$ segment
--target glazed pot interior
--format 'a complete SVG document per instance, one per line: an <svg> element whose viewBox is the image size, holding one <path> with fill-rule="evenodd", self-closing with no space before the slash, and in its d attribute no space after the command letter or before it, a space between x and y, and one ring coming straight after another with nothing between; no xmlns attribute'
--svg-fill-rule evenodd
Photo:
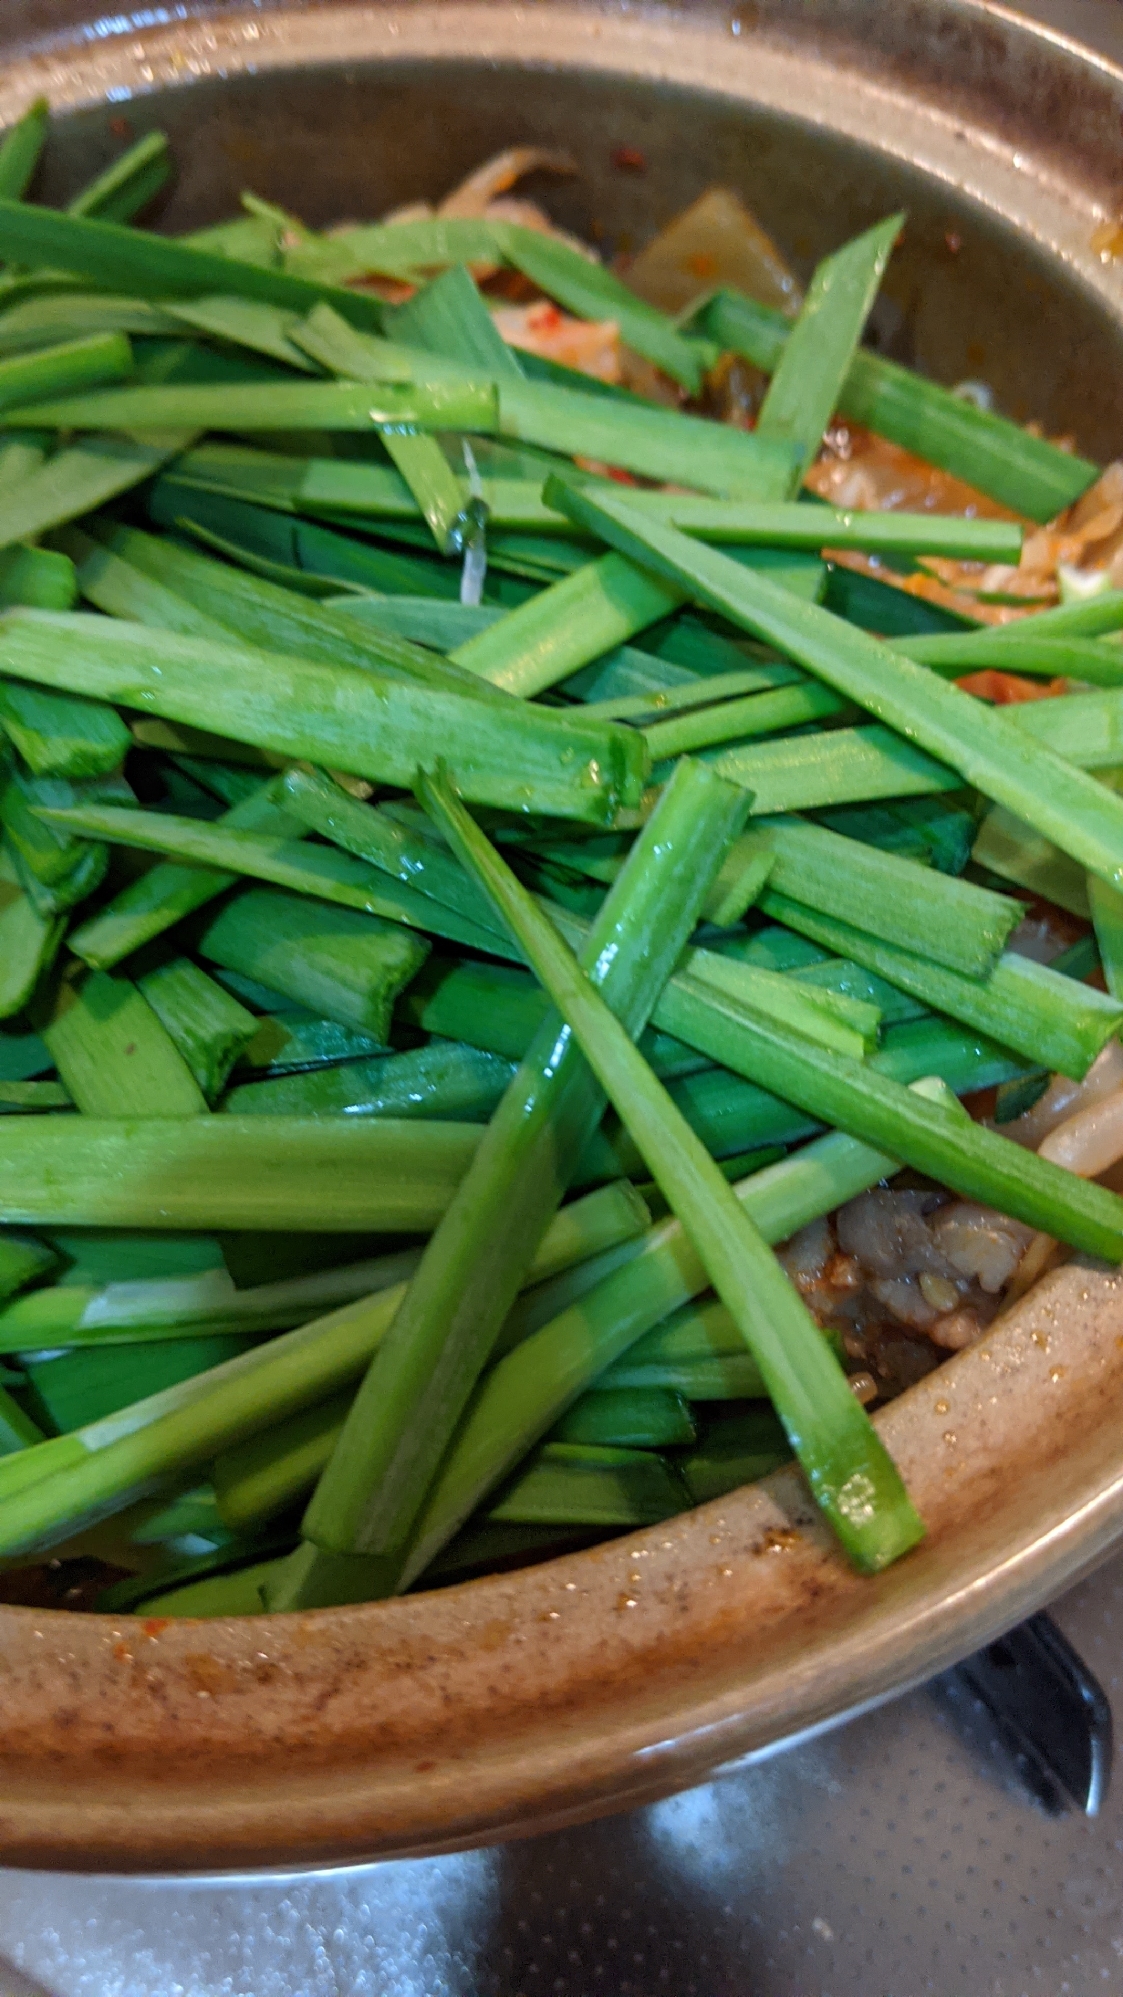
<svg viewBox="0 0 1123 1997"><path fill-rule="evenodd" d="M326 26L315 67L201 77L122 102L77 108L58 116L34 193L59 204L119 152L124 138L158 126L168 132L177 166L176 184L144 219L169 232L196 228L230 216L246 188L288 207L313 226L375 217L407 200L438 200L486 157L509 144L535 144L570 153L578 171L570 178L539 174L523 185L563 225L611 255L636 249L710 185L735 188L772 234L802 278L827 251L897 208L906 212L907 226L873 315L869 341L886 355L951 384L967 378L990 384L1004 413L1037 421L1103 462L1123 448L1123 412L1118 391L1123 343L1118 321L1050 249L994 213L992 206L877 147L801 118L796 110L732 100L718 90L584 69L572 58L556 66L510 58L334 62Z"/></svg>

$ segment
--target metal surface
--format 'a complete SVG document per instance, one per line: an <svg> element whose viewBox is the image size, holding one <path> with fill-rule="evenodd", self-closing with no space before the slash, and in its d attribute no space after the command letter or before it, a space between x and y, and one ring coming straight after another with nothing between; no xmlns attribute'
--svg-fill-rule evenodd
<svg viewBox="0 0 1123 1997"><path fill-rule="evenodd" d="M237 1625L137 1639L47 1616L40 1650L23 1611L4 1623L8 1772L0 1803L9 1850L71 1863L229 1865L290 1855L428 1849L555 1824L668 1791L730 1755L890 1694L987 1640L1104 1554L1123 1525L1123 1459L1108 1395L1122 1384L1117 1295L1078 1273L1054 1329L1005 1327L887 1415L886 1428L935 1525L927 1548L875 1582L855 1583L820 1544L794 1480L734 1500L545 1575L281 1627ZM166 124L182 169L164 221L180 227L227 211L245 182L317 219L376 212L408 194L438 192L497 145L529 137L576 151L583 174L549 195L558 217L611 243L636 241L712 180L738 185L801 265L902 201L912 219L877 328L884 348L946 379L986 373L1006 408L1071 432L1100 458L1123 447L1123 286L1090 248L1095 225L1118 199L1123 75L975 0L765 0L733 9L477 4L224 8L112 17L75 35L76 8L34 3L5 10L11 58L0 76L0 117L45 87L63 112L40 189L57 200L131 133ZM613 165L622 143L645 154L641 175Z"/></svg>
<svg viewBox="0 0 1123 1997"><path fill-rule="evenodd" d="M1040 1612L944 1674L939 1686L950 1711L959 1715L969 1734L1006 1753L1012 1777L1050 1814L1060 1815L1073 1804L1090 1816L1098 1816L1107 1794L1113 1755L1113 1725L1110 1705L1096 1677L1050 1616Z"/></svg>

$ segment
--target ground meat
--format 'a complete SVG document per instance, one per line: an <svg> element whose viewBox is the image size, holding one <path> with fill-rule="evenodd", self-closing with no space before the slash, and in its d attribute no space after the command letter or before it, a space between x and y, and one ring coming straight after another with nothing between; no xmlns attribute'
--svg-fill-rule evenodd
<svg viewBox="0 0 1123 1997"><path fill-rule="evenodd" d="M894 1320L911 1328L927 1332L934 1323L939 1313L927 1300L916 1278L911 1275L873 1277L869 1285L870 1294ZM958 1292L954 1301L958 1302Z"/></svg>
<svg viewBox="0 0 1123 1997"><path fill-rule="evenodd" d="M890 1398L927 1374L946 1354L974 1342L998 1314L1004 1287L1013 1277L1033 1237L1031 1229L979 1203L957 1199L940 1188L923 1184L874 1189L847 1203L833 1215L808 1224L778 1250L783 1265L819 1323L839 1333L853 1369L872 1375L879 1399Z"/></svg>
<svg viewBox="0 0 1123 1997"><path fill-rule="evenodd" d="M975 1280L988 1295L995 1295L1008 1282L1033 1237L1033 1230L987 1207L967 1201L959 1201L940 1211L931 1230L939 1252L960 1276Z"/></svg>
<svg viewBox="0 0 1123 1997"><path fill-rule="evenodd" d="M811 1222L796 1233L778 1251L779 1257L789 1277L803 1293L819 1281L835 1251L835 1238L830 1219L825 1215Z"/></svg>
<svg viewBox="0 0 1123 1997"><path fill-rule="evenodd" d="M857 1257L864 1268L879 1277L913 1276L924 1269L948 1275L954 1273L941 1255L935 1243L926 1217L940 1205L942 1197L938 1192L913 1189L902 1191L879 1189L859 1196L838 1211L836 1222L839 1243L846 1252Z"/></svg>

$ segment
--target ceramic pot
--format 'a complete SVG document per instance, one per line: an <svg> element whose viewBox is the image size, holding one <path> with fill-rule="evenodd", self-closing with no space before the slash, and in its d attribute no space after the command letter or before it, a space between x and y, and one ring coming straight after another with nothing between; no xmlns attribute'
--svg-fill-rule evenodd
<svg viewBox="0 0 1123 1997"><path fill-rule="evenodd" d="M854 1576L819 1524L791 1471L664 1525L537 1568L389 1603L305 1615L190 1624L0 1609L0 1853L8 1864L152 1871L305 1865L448 1848L543 1829L650 1799L903 1689L976 1648L1093 1565L1123 1529L1123 1286L1112 1272L1077 1264L1052 1275L991 1333L876 1417L929 1526L925 1545L875 1581ZM174 229L221 218L247 184L318 222L375 214L410 196L438 194L500 145L527 139L573 151L582 172L550 193L554 212L574 229L636 244L711 183L738 187L800 267L898 205L911 219L874 327L884 349L946 381L983 374L1012 414L1036 418L1104 461L1123 447L1123 285L1091 247L1096 226L1117 200L1123 73L979 0L746 0L681 8L415 0L409 5L219 6L96 21L65 0L7 0L0 119L6 123L43 89L58 113L39 192L60 200L134 135L158 123L171 133L180 173L162 220Z"/></svg>

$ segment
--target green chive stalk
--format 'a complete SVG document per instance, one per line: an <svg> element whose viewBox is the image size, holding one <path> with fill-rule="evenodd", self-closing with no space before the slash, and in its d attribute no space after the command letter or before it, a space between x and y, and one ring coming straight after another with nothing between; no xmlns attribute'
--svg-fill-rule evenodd
<svg viewBox="0 0 1123 1997"><path fill-rule="evenodd" d="M1066 909L1085 922L1091 917L1088 882L1091 877L1071 858L1021 820L999 806L992 806L983 818L972 847L971 858L976 865Z"/></svg>
<svg viewBox="0 0 1123 1997"><path fill-rule="evenodd" d="M351 1397L342 1394L237 1447L216 1461L213 1474L220 1517L231 1530L246 1534L258 1531L310 1489L328 1462L348 1411ZM634 1452L695 1442L696 1429L683 1395L663 1387L641 1387L586 1393L552 1431L547 1449L557 1443L630 1453L624 1467L626 1489L618 1495L629 1504L635 1472ZM489 1518L564 1517L606 1524L638 1522L639 1514L618 1515L611 1507L618 1493L601 1491L583 1476L574 1487L568 1478L542 1479L541 1470L555 1466L544 1450L517 1478ZM674 1504L654 1515L660 1518L683 1508L683 1492L673 1489ZM667 1486L660 1472L659 1504L666 1503ZM590 1521L589 1506L600 1503L601 1511Z"/></svg>
<svg viewBox="0 0 1123 1997"><path fill-rule="evenodd" d="M968 979L927 959L887 944L850 925L809 909L768 887L763 896L764 911L827 949L837 951L931 1006L1002 1043L1029 1062L1081 1079L1098 1054L1123 1024L1119 1001L1015 952L1006 952L985 980Z"/></svg>
<svg viewBox="0 0 1123 1997"><path fill-rule="evenodd" d="M93 798L132 801L133 793L127 784L114 778L75 783L67 779L31 777L19 764L9 762L5 770L0 750L0 814L9 844L18 858L21 874L50 890L62 888L89 851L88 843L64 828L48 824L41 815L42 809L75 807Z"/></svg>
<svg viewBox="0 0 1123 1997"><path fill-rule="evenodd" d="M549 1002L535 980L522 969L465 959L458 962L433 958L401 999L399 1016L416 1027L449 1040L465 1041L510 1060L522 1060L549 1010ZM705 1065L704 1059L667 1036L656 1034L649 1027L639 1039L646 1057L663 1077L689 1073Z"/></svg>
<svg viewBox="0 0 1123 1997"><path fill-rule="evenodd" d="M114 330L174 340L179 330L176 320L160 307L146 300L75 290L70 285L56 293L49 290L9 303L4 310L0 352L21 351L83 334Z"/></svg>
<svg viewBox="0 0 1123 1997"><path fill-rule="evenodd" d="M61 1078L78 1108L91 1117L191 1117L205 1113L208 1105L193 1074L157 1014L136 984L104 972L89 972L79 985L61 984L52 1019L41 1031Z"/></svg>
<svg viewBox="0 0 1123 1997"><path fill-rule="evenodd" d="M60 552L40 547L15 545L0 552L0 605L6 606L20 603L39 608L67 610L75 606L78 595L77 580L73 564ZM0 480L5 469L0 463Z"/></svg>
<svg viewBox="0 0 1123 1997"><path fill-rule="evenodd" d="M617 1380L660 1365L669 1367L728 1360L743 1355L744 1343L732 1318L718 1298L694 1298L675 1310L634 1343L623 1358L615 1362L602 1378Z"/></svg>
<svg viewBox="0 0 1123 1997"><path fill-rule="evenodd" d="M612 722L582 726L524 703L511 703L500 722L486 704L378 675L163 633L157 643L144 627L90 616L17 609L0 615L0 670L22 679L121 703L222 733L275 752L383 782L408 785L418 764L455 744L458 779L480 801L520 810L539 810L601 823L640 803L647 753L636 733Z"/></svg>
<svg viewBox="0 0 1123 1997"><path fill-rule="evenodd" d="M118 604L90 596L117 615L185 632L192 627L182 621L183 609L200 618L199 635L238 640L272 652L284 652L332 665L348 665L392 674L415 683L484 698L491 692L474 676L434 657L431 651L372 622L361 624L344 610L304 600L290 588L235 568L198 550L130 528L99 520L93 524L104 547L124 564L133 589L145 578L170 594L139 599L134 610L126 599Z"/></svg>
<svg viewBox="0 0 1123 1997"><path fill-rule="evenodd" d="M959 772L963 780L1018 814L1111 886L1123 883L1123 801L966 694L818 605L801 602L717 552L635 515L613 495L596 495L552 479L546 496L623 552L691 591L696 600L779 648L917 746Z"/></svg>
<svg viewBox="0 0 1123 1997"><path fill-rule="evenodd" d="M934 555L991 563L1019 561L1023 537L1020 522L917 513L848 512L821 505L810 511L806 504L739 501L637 488L630 493L631 504L708 542L820 551L825 547L907 557ZM388 467L329 458L298 458L210 440L182 456L175 467L175 481L283 510L371 519L419 520L420 509L404 478ZM481 484L489 525L497 529L573 535L573 523L542 500L542 480L483 477Z"/></svg>
<svg viewBox="0 0 1123 1997"><path fill-rule="evenodd" d="M1056 754L1081 769L1114 769L1123 764L1123 690L1106 690L1014 704L1009 708L1010 721L1030 736L1045 743Z"/></svg>
<svg viewBox="0 0 1123 1997"><path fill-rule="evenodd" d="M207 1102L212 1104L221 1093L232 1068L258 1033L258 1019L189 959L181 957L140 976L137 982L141 993L179 1051Z"/></svg>
<svg viewBox="0 0 1123 1997"><path fill-rule="evenodd" d="M696 1438L696 1427L684 1397L668 1389L651 1388L635 1390L610 1390L588 1392L573 1405L551 1433L550 1441L625 1448L657 1448L692 1444Z"/></svg>
<svg viewBox="0 0 1123 1997"><path fill-rule="evenodd" d="M7 895L0 906L0 1019L7 1019L22 1011L31 999L42 978L52 964L63 935L65 922L50 914L40 912L28 894L14 890L10 881L0 884L0 895Z"/></svg>
<svg viewBox="0 0 1123 1997"><path fill-rule="evenodd" d="M780 1467L790 1456L783 1433L769 1411L762 1409L715 1423L699 1447L678 1461L677 1467L696 1506L717 1499L748 1482L755 1481Z"/></svg>
<svg viewBox="0 0 1123 1997"><path fill-rule="evenodd" d="M479 930L494 933L494 910L448 851L384 811L360 803L324 774L291 769L283 780L281 793L286 808L308 829L458 913Z"/></svg>
<svg viewBox="0 0 1123 1997"><path fill-rule="evenodd" d="M310 1491L329 1462L354 1396L344 1393L292 1416L269 1430L256 1434L217 1459L212 1472L220 1515L230 1529L244 1533L255 1532ZM586 1393L553 1432L553 1440L632 1448L688 1444L694 1440L695 1428L683 1395L665 1387L640 1387Z"/></svg>
<svg viewBox="0 0 1123 1997"><path fill-rule="evenodd" d="M1043 524L1074 502L1098 476L1099 467L1036 436L1008 418L982 411L945 388L873 353L861 351L854 354L837 402L842 413L975 486L1019 513ZM723 348L746 357L770 374L777 365L791 326L784 314L731 291L720 291L701 314L702 329Z"/></svg>
<svg viewBox="0 0 1123 1997"><path fill-rule="evenodd" d="M493 1351L493 1363L596 1286L617 1268L633 1258L642 1249L642 1233L569 1267L555 1276L519 1294L507 1315ZM778 1153L758 1153L758 1157L771 1161Z"/></svg>
<svg viewBox="0 0 1123 1997"><path fill-rule="evenodd" d="M542 382L504 380L499 383L499 433L503 438L573 457L589 457L645 477L720 496L767 500L783 496L794 454L791 446L637 400L608 398Z"/></svg>
<svg viewBox="0 0 1123 1997"><path fill-rule="evenodd" d="M775 665L761 665L688 680L684 683L656 690L621 695L583 703L583 711L599 716L649 724L683 715L696 708L720 707L749 694L755 695L775 687L810 685L797 670L779 662Z"/></svg>
<svg viewBox="0 0 1123 1997"><path fill-rule="evenodd" d="M276 1586L275 1605L307 1605L358 1588L363 1594L392 1592L413 1521L460 1414L522 1282L528 1262L603 1112L604 1098L567 1029L549 1014L485 1133L480 1153L445 1224L437 1229L391 1333L380 1350L305 1518L303 1544ZM743 818L744 799L700 766L683 763L637 842L586 941L582 957L637 1033L693 927L711 877Z"/></svg>
<svg viewBox="0 0 1123 1997"><path fill-rule="evenodd" d="M376 1116L443 1118L461 1122L487 1122L513 1078L512 1064L495 1055L456 1042L432 1041L426 1046L401 1053L244 1084L229 1091L224 1108L237 1115Z"/></svg>
<svg viewBox="0 0 1123 1997"><path fill-rule="evenodd" d="M511 693L528 699L564 679L584 665L675 610L682 601L682 593L618 555L610 552L551 586L451 652L452 661Z"/></svg>
<svg viewBox="0 0 1123 1997"><path fill-rule="evenodd" d="M513 223L500 223L496 233L504 257L545 293L582 319L614 320L626 345L643 355L692 394L697 394L702 381L696 345L676 328L673 320L641 299L604 266L594 262L562 239Z"/></svg>
<svg viewBox="0 0 1123 1997"><path fill-rule="evenodd" d="M824 432L837 406L871 307L905 217L895 213L817 265L799 314L788 332L757 420L756 433L792 443L797 453L786 497L795 496L807 466L817 456Z"/></svg>
<svg viewBox="0 0 1123 1997"><path fill-rule="evenodd" d="M720 773L752 790L754 814L769 815L817 809L857 801L937 794L962 787L958 774L879 723L861 727L837 729L742 747L738 744L713 760ZM644 731L653 756L659 757L658 728Z"/></svg>
<svg viewBox="0 0 1123 1997"><path fill-rule="evenodd" d="M671 979L655 1012L656 1021L721 1064L771 1089L810 1116L891 1150L905 1162L968 1197L981 1200L1083 1250L1116 1261L1123 1258L1123 1201L1097 1184L1084 1182L938 1102L922 1104L870 1062L860 1064L822 1049L686 977Z"/></svg>
<svg viewBox="0 0 1123 1997"><path fill-rule="evenodd" d="M314 521L280 515L265 506L247 504L180 484L171 475L158 479L149 491L147 503L150 521L194 536L206 546L267 579L304 590L312 583L317 590L334 580L336 598L342 592L431 594L438 599L458 601L459 581L455 568L422 555L408 554L350 536Z"/></svg>
<svg viewBox="0 0 1123 1997"><path fill-rule="evenodd" d="M182 325L279 362L306 375L315 376L317 372L292 336L299 322L292 313L259 301L217 296L179 302L168 308L172 317Z"/></svg>
<svg viewBox="0 0 1123 1997"><path fill-rule="evenodd" d="M38 96L23 115L6 133L0 149L0 195L3 199L18 202L24 194L32 179L46 138L50 115L48 99Z"/></svg>
<svg viewBox="0 0 1123 1997"><path fill-rule="evenodd" d="M353 1398L346 1390L319 1404L301 1410L273 1428L251 1436L216 1458L212 1474L220 1518L231 1531L253 1534L309 1491L329 1462Z"/></svg>
<svg viewBox="0 0 1123 1997"><path fill-rule="evenodd" d="M186 432L174 431L86 437L64 447L0 498L0 549L31 539L99 507L151 477L190 440Z"/></svg>
<svg viewBox="0 0 1123 1997"><path fill-rule="evenodd" d="M25 1411L6 1388L0 1386L0 1456L5 1458L19 1451L25 1451L43 1440L43 1432Z"/></svg>
<svg viewBox="0 0 1123 1997"><path fill-rule="evenodd" d="M983 626L976 632L930 634L940 643L946 638L952 641L946 648L929 656L926 651L927 637L903 638L893 641L901 652L942 677L959 678L975 670L997 669L1021 676L1070 679L1107 688L1123 686L1123 652L1118 645L1091 637L1038 634L1033 628L1052 613L1043 610L1008 627ZM999 648L990 641L1001 635L1008 640Z"/></svg>
<svg viewBox="0 0 1123 1997"><path fill-rule="evenodd" d="M0 256L30 266L45 265L75 273L104 290L157 299L225 293L252 298L306 312L324 299L359 326L379 326L379 305L371 297L302 279L277 268L268 268L109 220L72 215L6 198L0 200Z"/></svg>
<svg viewBox="0 0 1123 1997"><path fill-rule="evenodd" d="M71 932L67 946L94 969L108 969L235 884L236 873L169 861L162 862L126 886L104 907ZM249 831L287 840L300 836L300 822L280 804L277 779L271 779L225 813L217 823L226 829Z"/></svg>
<svg viewBox="0 0 1123 1997"><path fill-rule="evenodd" d="M442 554L459 552L467 522L465 495L436 439L395 425L386 425L380 433L384 447L415 500ZM336 375L369 382L378 378L364 339L326 305L311 314L311 326L305 329L304 343L313 335L311 350Z"/></svg>
<svg viewBox="0 0 1123 1997"><path fill-rule="evenodd" d="M0 1235L0 1298L8 1299L55 1268L58 1258L55 1250L50 1245L5 1229Z"/></svg>
<svg viewBox="0 0 1123 1997"><path fill-rule="evenodd" d="M502 337L465 264L475 259L462 251L452 257L452 266L427 283L420 284L413 297L401 306L389 309L383 316L384 326L403 342L462 365L484 369L501 383L523 379L523 361ZM459 229L462 242L480 227L466 218L451 218L453 229ZM449 226L443 219L438 222L438 231ZM494 224L486 224L494 240ZM437 263L446 261L445 256L438 256Z"/></svg>
<svg viewBox="0 0 1123 1997"><path fill-rule="evenodd" d="M498 391L500 436L514 444L523 443L567 457L590 457L646 477L717 495L768 500L782 495L794 454L790 445L652 404L625 392L611 395L591 390L579 376L580 386L528 379L508 348L501 361L493 350L467 361L428 349L385 340L374 343L384 372L399 377L404 366L415 384L464 383L486 384ZM409 333L406 318L420 302L411 300L396 327ZM464 293L452 302L462 323ZM0 209L0 244L2 248L4 217Z"/></svg>
<svg viewBox="0 0 1123 1997"><path fill-rule="evenodd" d="M1093 639L1123 628L1123 590L1108 590L1072 603L1058 605L1008 625L990 626L977 631L935 633L906 637L898 648L917 661L937 666L958 662L960 646L971 646L971 663L1001 666L1003 656L1052 642Z"/></svg>
<svg viewBox="0 0 1123 1997"><path fill-rule="evenodd" d="M106 332L0 360L0 410L8 412L46 396L63 395L122 381L133 372L133 355L128 337L122 332Z"/></svg>
<svg viewBox="0 0 1123 1997"><path fill-rule="evenodd" d="M73 1103L63 1084L44 1080L0 1081L0 1114L33 1114L73 1108Z"/></svg>
<svg viewBox="0 0 1123 1997"><path fill-rule="evenodd" d="M329 1312L397 1285L400 1293L419 1262L421 1249L408 1250L237 1290L224 1268L210 1268L189 1276L137 1278L129 1275L99 1287L74 1282L36 1289L7 1303L0 1313L0 1350L15 1353L47 1347L130 1344L222 1334L274 1333L304 1324ZM563 1286L579 1272L589 1271L584 1288L596 1281L641 1238L651 1218L642 1199L626 1181L617 1181L570 1203L560 1214L534 1267L539 1280L527 1297L569 1297ZM0 1245L14 1244L0 1259L0 1288L24 1286L53 1264L54 1251L16 1236L4 1236Z"/></svg>
<svg viewBox="0 0 1123 1997"><path fill-rule="evenodd" d="M1117 999L1123 1000L1123 896L1094 877L1089 877L1087 885L1090 908L1101 962L1108 991Z"/></svg>
<svg viewBox="0 0 1123 1997"><path fill-rule="evenodd" d="M90 430L270 430L355 431L369 435L395 423L419 430L469 430L487 433L496 427L496 398L490 384L461 381L379 385L273 380L130 386L20 403L20 427L37 426ZM13 425L13 412L0 413L0 424ZM0 240L4 217L0 210Z"/></svg>
<svg viewBox="0 0 1123 1997"><path fill-rule="evenodd" d="M267 1231L418 1233L435 1227L481 1138L480 1126L437 1121L274 1119L264 1149L260 1120L222 1115L106 1119L87 1116L9 1119L0 1166L0 1217L16 1226L236 1229Z"/></svg>
<svg viewBox="0 0 1123 1997"><path fill-rule="evenodd" d="M1022 905L1011 897L993 893L910 860L791 816L756 823L730 855L730 872L742 858L753 863L762 850L774 856L768 887L869 931L886 941L923 955L969 976L983 976L993 967L1008 936L1023 916Z"/></svg>
<svg viewBox="0 0 1123 1997"><path fill-rule="evenodd" d="M69 525L55 531L54 544L65 551L75 563L78 586L82 597L108 615L147 626L228 643L235 627L208 614L186 596L145 571L81 527ZM130 546L128 538L136 530L115 528L112 539L120 546ZM101 528L100 521L86 523Z"/></svg>
<svg viewBox="0 0 1123 1997"><path fill-rule="evenodd" d="M168 855L197 865L259 880L290 891L421 930L429 930L463 944L511 956L513 947L490 930L434 900L337 850L220 825L170 814L92 806L71 810L41 810L38 816L55 830L90 833L108 841Z"/></svg>
<svg viewBox="0 0 1123 1997"><path fill-rule="evenodd" d="M34 775L78 779L107 774L119 768L131 743L129 731L113 707L70 694L61 694L14 681L0 681L0 725Z"/></svg>
<svg viewBox="0 0 1123 1997"><path fill-rule="evenodd" d="M91 216L113 222L129 222L164 186L171 174L172 160L167 137L162 131L150 131L133 144L79 192L67 205L67 213L76 216Z"/></svg>
<svg viewBox="0 0 1123 1997"><path fill-rule="evenodd" d="M720 1382L696 1376L704 1391L764 1393L759 1373L735 1326L731 1338L708 1333L708 1313L721 1312L723 1331L733 1323L719 1303L695 1312L704 1323L684 1338L673 1312L707 1286L708 1278L679 1221L671 1218L641 1236L635 1257L590 1292L580 1289L545 1326L483 1380L425 1509L426 1531L418 1531L410 1568L415 1575L430 1564L423 1548L442 1544L457 1530L453 1515L465 1519L591 1384L612 1378L614 1354L634 1355L652 1376L661 1367L660 1381L699 1363L727 1368ZM734 1190L770 1242L775 1242L899 1169L894 1159L836 1132L805 1147L800 1153L745 1180ZM280 1510L306 1488L307 1459L297 1456L301 1433L292 1431L277 1444L280 1428L265 1432L230 1469L244 1472L246 1501ZM318 1436L334 1424L321 1415L309 1425ZM260 1473L262 1482L254 1493L248 1480Z"/></svg>
<svg viewBox="0 0 1123 1997"><path fill-rule="evenodd" d="M800 984L788 976L706 949L690 948L680 962L679 969L755 1011L779 1019L792 1030L859 1061L874 1051L877 1044L881 1010L872 1004L839 991Z"/></svg>
<svg viewBox="0 0 1123 1997"><path fill-rule="evenodd" d="M369 1033L383 1045L387 1044L394 1001L426 959L429 944L417 934L391 922L272 890L250 889L225 904L203 933L197 948L203 957L281 993L319 1015Z"/></svg>
<svg viewBox="0 0 1123 1997"><path fill-rule="evenodd" d="M713 545L738 544L813 550L852 550L906 558L928 554L988 562L1018 563L1023 537L1020 522L900 512L854 512L790 502L754 505L750 502L636 489L628 494L630 505ZM565 518L543 505L544 518L551 523Z"/></svg>
<svg viewBox="0 0 1123 1997"><path fill-rule="evenodd" d="M401 1303L407 1285L402 1282L351 1303L79 1429L39 1446L30 1459L0 1469L0 1556L48 1548L72 1536L81 1526L118 1512L153 1488L164 1488L181 1473L206 1466L227 1449L352 1385L361 1377ZM620 1225L619 1208L610 1222L610 1205L602 1192L564 1208L547 1231L526 1277L533 1283L558 1270L568 1255L584 1256L605 1239L606 1223ZM215 1130L223 1119L201 1120L191 1128ZM632 1198L626 1225L635 1225L639 1209ZM296 1208L292 1224L307 1227ZM252 1156L242 1157L243 1174Z"/></svg>
<svg viewBox="0 0 1123 1997"><path fill-rule="evenodd" d="M426 779L423 790L429 809L494 899L628 1125L655 1178L682 1223L712 1283L738 1323L817 1500L856 1565L874 1572L913 1546L924 1530L893 1464L856 1401L832 1352L743 1207L575 960L442 779Z"/></svg>
<svg viewBox="0 0 1123 1997"><path fill-rule="evenodd" d="M30 864L25 840L21 836L22 830L8 814L6 796L0 808L9 836L9 851L20 885L39 916L62 916L98 889L106 874L109 855L107 846L67 840L64 851L66 871L55 871L50 882L41 881L35 867L42 854L32 854ZM33 819L44 832L47 828Z"/></svg>
<svg viewBox="0 0 1123 1997"><path fill-rule="evenodd" d="M100 1289L71 1282L29 1292L0 1310L0 1350L13 1353L57 1346L106 1346L198 1337L202 1335L272 1333L307 1323L326 1311L405 1281L416 1265L420 1250L408 1250L239 1291L224 1269L211 1269L186 1277L118 1280Z"/></svg>
<svg viewBox="0 0 1123 1997"><path fill-rule="evenodd" d="M738 744L745 739L803 725L843 713L849 705L830 690L812 683L780 687L768 692L752 692L747 698L723 700L720 706L706 707L702 712L666 720L657 720L642 730L654 763L726 742ZM722 774L728 774L731 781L738 781L739 755L736 747L721 758Z"/></svg>
<svg viewBox="0 0 1123 1997"><path fill-rule="evenodd" d="M643 1450L600 1447L577 1443L545 1443L489 1507L487 1518L495 1522L623 1527L658 1522L684 1510L684 1486L668 1464L659 1455Z"/></svg>

